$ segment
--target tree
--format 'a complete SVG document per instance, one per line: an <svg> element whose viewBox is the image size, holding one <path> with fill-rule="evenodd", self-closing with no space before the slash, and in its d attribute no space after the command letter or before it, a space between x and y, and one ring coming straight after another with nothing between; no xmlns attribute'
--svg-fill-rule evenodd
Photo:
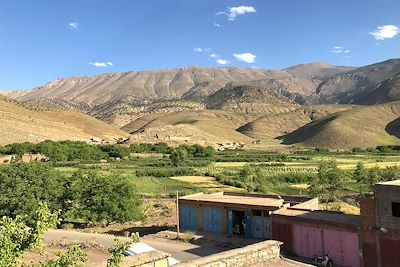
<svg viewBox="0 0 400 267"><path fill-rule="evenodd" d="M320 197L322 201L327 201L331 198L336 199L338 193L342 187L342 182L341 184L343 173L338 169L336 161L332 160L333 161L322 161L319 163L318 170L317 178L311 184L309 189L311 194L315 195Z"/></svg>
<svg viewBox="0 0 400 267"><path fill-rule="evenodd" d="M0 216L8 216L14 218L18 215L27 215L26 220L34 219L37 210L39 209L38 202L46 202L50 210L58 210L62 209L63 197L65 185L65 177L60 172L53 169L49 165L36 164L20 164L0 166Z"/></svg>
<svg viewBox="0 0 400 267"><path fill-rule="evenodd" d="M44 232L49 228L55 227L58 222L58 213L51 213L46 204L40 202L37 209L33 224L24 220L27 217L18 215L15 219L8 217L3 217L0 221L0 266L16 266L21 259L24 252L29 249L39 249L42 245Z"/></svg>
<svg viewBox="0 0 400 267"><path fill-rule="evenodd" d="M65 211L65 215L66 219L76 218L88 222L98 222L107 224L113 222L124 222L143 219L143 212L141 208L142 203L138 195L135 187L128 178L117 174L105 175L95 171L78 171L71 176L71 184L66 196L66 201L70 204Z"/></svg>
<svg viewBox="0 0 400 267"><path fill-rule="evenodd" d="M382 179L381 176L381 172L379 168L377 167L376 167L368 170L367 178L366 180L366 184L367 184L370 191L372 191L374 187L374 185Z"/></svg>
<svg viewBox="0 0 400 267"><path fill-rule="evenodd" d="M186 149L182 147L177 147L179 148L174 149L171 153L170 157L172 164L176 167L184 164L188 157L188 153Z"/></svg>
<svg viewBox="0 0 400 267"><path fill-rule="evenodd" d="M368 175L363 163L361 162L359 162L356 167L355 171L353 173L353 179L356 180L359 185L359 190L360 196L362 193L362 185L367 183Z"/></svg>

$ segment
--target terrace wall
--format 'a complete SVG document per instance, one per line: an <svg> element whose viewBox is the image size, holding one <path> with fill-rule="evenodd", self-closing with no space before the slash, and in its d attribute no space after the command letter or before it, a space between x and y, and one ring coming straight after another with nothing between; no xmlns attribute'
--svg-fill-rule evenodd
<svg viewBox="0 0 400 267"><path fill-rule="evenodd" d="M216 267L214 266L223 267L250 266L254 264L266 262L270 259L280 259L280 246L282 243L274 240L270 240L243 247L244 248L235 249L220 253L204 257L192 261L181 263L174 266L179 267L194 267L198 266L205 267Z"/></svg>

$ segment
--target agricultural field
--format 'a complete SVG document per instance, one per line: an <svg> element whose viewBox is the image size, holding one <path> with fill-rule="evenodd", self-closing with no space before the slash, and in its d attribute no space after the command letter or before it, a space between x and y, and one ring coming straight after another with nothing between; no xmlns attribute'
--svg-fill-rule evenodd
<svg viewBox="0 0 400 267"><path fill-rule="evenodd" d="M396 147L387 147L358 151L330 151L318 149L308 150L299 150L283 153L253 150L240 150L217 152L212 147L202 147L198 145L184 145L177 147L170 147L166 144L134 144L128 147L116 145L94 146L78 142L56 142L47 141L37 144L14 144L0 149L1 154L43 153L49 156L50 161L42 164L70 179L83 179L87 176L92 176L98 179L121 179L134 189L135 193L143 199L173 199L178 191L180 196L199 192L210 193L221 191L237 191L284 195L317 196L326 203L322 208L339 210L351 213L357 213L359 199L361 195L370 193L375 182L400 179L400 149Z"/></svg>

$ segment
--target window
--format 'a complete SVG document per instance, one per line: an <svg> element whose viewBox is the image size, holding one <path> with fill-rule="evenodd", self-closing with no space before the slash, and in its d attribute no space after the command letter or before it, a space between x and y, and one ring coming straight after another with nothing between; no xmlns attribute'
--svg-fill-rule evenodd
<svg viewBox="0 0 400 267"><path fill-rule="evenodd" d="M392 202L392 216L396 217L400 217L400 203L396 202Z"/></svg>
<svg viewBox="0 0 400 267"><path fill-rule="evenodd" d="M252 215L255 216L262 216L262 211L260 210L252 210Z"/></svg>

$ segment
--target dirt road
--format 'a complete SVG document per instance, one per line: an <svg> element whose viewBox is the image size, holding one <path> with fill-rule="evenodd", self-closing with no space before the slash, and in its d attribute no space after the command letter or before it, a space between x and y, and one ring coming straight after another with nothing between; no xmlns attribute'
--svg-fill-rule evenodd
<svg viewBox="0 0 400 267"><path fill-rule="evenodd" d="M141 242L146 244L158 250L171 254L173 257L182 262L192 260L200 257L200 255L215 253L209 248L204 248L191 244L163 239L151 236L146 236L142 238ZM88 233L83 233L74 231L58 230L49 230L45 235L44 239L46 244L59 243L71 243L78 242L97 243L104 247L109 248L113 246L116 237L112 235ZM128 241L131 239L124 237L117 237L124 241Z"/></svg>

